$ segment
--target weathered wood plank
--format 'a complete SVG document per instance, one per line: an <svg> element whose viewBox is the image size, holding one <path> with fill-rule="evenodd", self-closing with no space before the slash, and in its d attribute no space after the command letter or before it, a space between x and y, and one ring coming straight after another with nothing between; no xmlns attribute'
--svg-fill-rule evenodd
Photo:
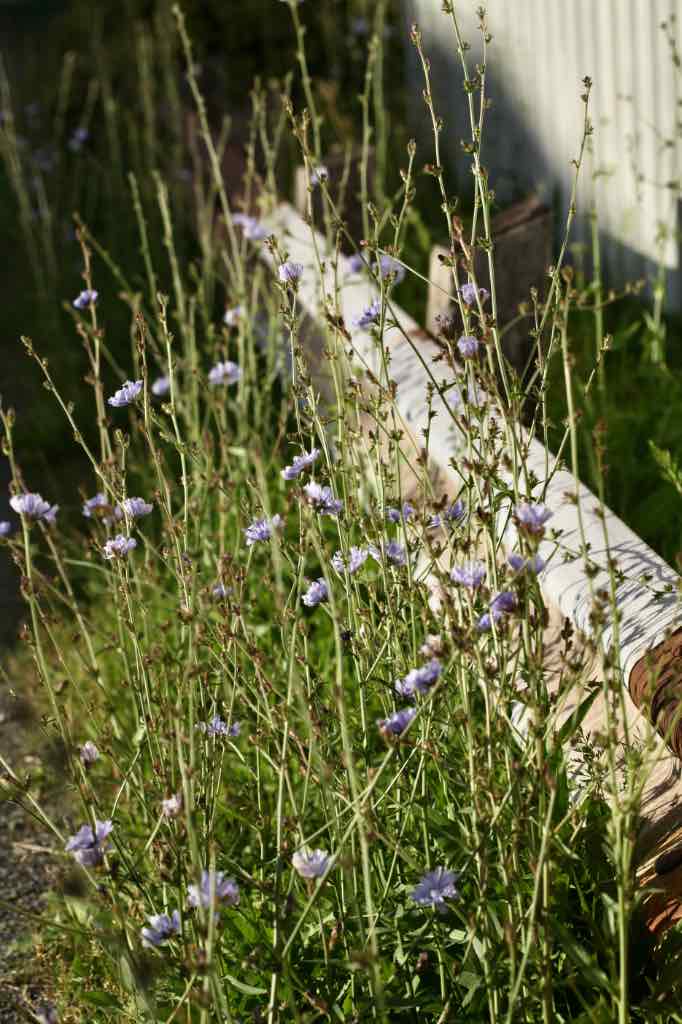
<svg viewBox="0 0 682 1024"><path fill-rule="evenodd" d="M550 689L559 689L563 669L556 656L562 623L567 617L581 635L597 639L591 619L595 593L610 586L608 563L612 559L619 574L615 595L619 624L605 605L606 624L601 637L601 654L607 655L612 645L626 684L646 653L656 647L666 635L682 626L678 594L679 575L607 507L599 508L598 499L569 473L543 445L517 424L512 445L524 453L525 473L533 473L539 482L520 498L542 500L554 512L539 552L548 564L538 579L551 615L547 633L546 680ZM626 690L623 696L626 720L617 722L618 735L633 742L651 741L654 752L642 797L642 833L640 840L643 879L649 878L647 864L661 841L661 833L670 834L679 828L682 842L682 785L679 760L653 732L651 721L637 709ZM407 314L391 302L391 313L400 326L387 329L384 342L391 355L390 374L397 384L396 407L407 431L406 442L420 449L427 418L426 390L432 375L439 383L446 375L445 364L436 361L441 351ZM291 257L305 266L297 297L304 311L323 329L321 295L333 293L333 268L325 264L322 286L312 253L311 230L289 206L281 206L268 224ZM432 424L429 454L441 473L445 488L455 494L460 480L448 465L463 454L463 435L457 431L440 394L432 402L437 415ZM348 273L347 265L339 277L338 305L347 326L378 296L378 289L365 277ZM380 352L369 331L353 331L351 348L358 363L370 367L375 376L380 376ZM512 551L518 538L511 517L512 503L508 501L499 514L498 527L505 549ZM603 693L593 706L584 724L584 733L597 737L604 728L607 710ZM556 712L556 727L571 714L585 693L577 686L562 702ZM678 887L672 871L667 899L677 906L682 898L682 871ZM652 928L672 919L669 907L663 915L659 905L652 904ZM598 680L604 677L598 659L584 675ZM325 254L325 241L316 234L317 252ZM502 417L490 406L487 419ZM590 570L586 571L585 551Z"/></svg>

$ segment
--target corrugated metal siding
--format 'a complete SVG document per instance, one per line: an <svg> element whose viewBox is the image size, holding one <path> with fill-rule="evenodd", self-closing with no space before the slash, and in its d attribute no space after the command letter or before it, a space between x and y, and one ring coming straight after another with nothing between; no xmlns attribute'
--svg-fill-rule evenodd
<svg viewBox="0 0 682 1024"><path fill-rule="evenodd" d="M487 0L488 25L494 37L488 52L488 92L495 104L488 117L482 160L491 172L491 182L503 203L536 189L566 211L571 186L573 161L580 143L583 109L580 98L583 77L592 77L591 117L594 128L590 153L583 167L578 195L578 221L573 238L589 245L588 215L592 202L596 202L601 230L603 258L610 281L615 284L654 273L658 254L656 239L659 224L666 224L671 232L664 252L670 308L682 309L677 197L671 190L654 186L682 177L682 144L679 136L672 147L663 145L663 138L675 138L677 121L682 123L682 107L676 110L677 88L670 50L659 24L676 15L678 44L682 33L682 0ZM462 75L449 16L442 12L441 0L403 0L405 26L416 21L422 31L425 50L431 60L436 106L447 122L441 142L452 174L462 183L471 177L458 140L468 137L466 102L461 89ZM431 157L421 98L422 71L410 55L412 119L424 161ZM482 56L475 0L454 0L464 38L472 45L468 57L470 70Z"/></svg>

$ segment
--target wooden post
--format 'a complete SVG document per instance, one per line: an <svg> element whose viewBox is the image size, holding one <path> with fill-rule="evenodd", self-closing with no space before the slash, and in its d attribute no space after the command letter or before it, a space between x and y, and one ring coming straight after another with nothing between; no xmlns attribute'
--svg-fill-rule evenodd
<svg viewBox="0 0 682 1024"><path fill-rule="evenodd" d="M347 225L350 234L357 243L363 236L363 222L361 200L361 169L362 151L354 148L349 159L345 150L334 150L320 164L326 169L327 187L333 201ZM294 173L294 207L302 217L308 213L308 188L305 167L299 164ZM323 224L323 197L319 185L313 185L313 216L318 230ZM374 153L371 148L368 153L367 184L368 196L371 201L373 194L374 170ZM349 252L351 247L342 240L342 251ZM342 194L342 187L347 170L347 180Z"/></svg>
<svg viewBox="0 0 682 1024"><path fill-rule="evenodd" d="M667 853L670 864L678 854L682 865L682 787L679 758L662 741L677 751L674 714L654 715L650 701L639 699L641 665L653 658L668 697L677 683L680 655L678 638L666 647L666 639L682 627L682 616L677 597L680 579L677 573L564 468L556 465L556 458L518 424L515 444L538 482L529 498L544 501L554 514L539 553L548 563L538 578L549 613L554 645L567 618L578 634L599 641L599 653L617 658L626 690L623 701L631 741L652 740L657 762L649 769L642 795L639 849L640 878L646 882L653 870L658 884L665 889L664 901L646 903L646 920L652 931L664 928L682 914L682 869L660 872L661 829L677 830L677 843ZM441 350L404 311L391 302L391 317L399 325L387 328L383 341L390 353L391 378L395 381L395 404L410 458L423 447L423 432L431 414L429 454L451 495L457 492L457 477L449 463L463 454L463 434L456 429L439 393L429 407L427 392L432 373L438 383L453 374L441 360ZM277 235L292 259L305 266L298 288L298 301L323 339L330 326L324 314L324 296L334 294L335 272L323 238L317 235L316 246L325 264L324 281L319 280L309 228L292 208L283 204L268 222L268 230ZM378 289L365 275L354 273L345 265L338 268L340 313L346 326L377 297ZM558 695L551 727L558 730L586 695L579 685L568 695L563 680L564 667L546 664L547 687ZM348 345L356 363L380 379L382 359L370 332L357 329ZM603 601L604 628L596 633L592 613L595 594L609 589L609 560L615 560L617 573L615 601L618 617L618 647L610 651L616 639L614 613L608 600ZM599 696L582 725L586 735L603 732L610 695ZM509 552L516 546L515 528L510 524L511 503L507 500L499 512L503 546ZM501 415L492 402L488 406L488 423ZM580 755L573 751L569 759L580 771ZM523 743L524 723L520 714L518 732ZM438 583L432 579L430 583L437 602ZM271 255L263 248L263 258L272 264ZM619 722L620 736L624 734L625 722ZM589 555L582 554L584 537ZM682 715L682 696L676 710ZM418 345L419 359L410 343ZM324 373L324 365L312 368ZM657 729L662 740L651 734Z"/></svg>
<svg viewBox="0 0 682 1024"><path fill-rule="evenodd" d="M534 286L542 299L546 291L547 270L552 260L552 213L535 195L514 204L494 218L491 225L494 245L494 263L499 326L503 329L519 316L519 306L525 302L531 311L530 291ZM452 256L447 248L437 245L432 248L429 267L429 286L426 316L427 326L433 330L436 315L452 314L454 305L452 272L446 261ZM532 322L528 316L505 330L502 346L505 355L518 374L522 376L532 356L532 340L529 334L529 327ZM475 258L475 273L480 286L490 288L487 256L479 251Z"/></svg>

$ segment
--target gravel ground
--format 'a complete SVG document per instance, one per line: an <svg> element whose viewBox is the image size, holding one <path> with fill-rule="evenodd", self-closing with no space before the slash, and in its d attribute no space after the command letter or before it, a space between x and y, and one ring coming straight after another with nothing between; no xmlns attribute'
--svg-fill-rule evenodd
<svg viewBox="0 0 682 1024"><path fill-rule="evenodd" d="M54 837L44 830L20 808L4 801L0 806L0 1021L4 1024L27 1020L26 1015L18 1008L27 1001L34 1006L42 994L34 985L35 972L31 964L32 952L31 933L38 923L27 917L25 912L41 913L44 894L49 887L55 870ZM12 702L8 700L7 693L0 690L0 748L2 755L17 772L23 774L31 769L30 730L12 715ZM0 767L0 777L6 773Z"/></svg>
<svg viewBox="0 0 682 1024"><path fill-rule="evenodd" d="M21 1006L40 1007L43 994L34 979L40 973L35 966L31 935L37 923L26 916L26 912L40 913L45 892L50 886L57 862L53 854L55 846L54 838L14 804L4 801L0 805L0 1023L11 1024L29 1019ZM20 684L0 679L0 754L21 777L29 773L35 765L36 734L35 717L27 713L29 706L20 691ZM16 574L4 551L0 553L0 660L5 671L9 662L8 643L15 633L22 611L17 592ZM0 779L6 778L6 773L0 764Z"/></svg>

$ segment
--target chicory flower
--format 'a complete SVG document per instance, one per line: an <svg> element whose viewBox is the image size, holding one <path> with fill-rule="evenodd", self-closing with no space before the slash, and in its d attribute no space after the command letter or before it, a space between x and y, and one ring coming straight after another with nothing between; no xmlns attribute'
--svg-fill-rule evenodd
<svg viewBox="0 0 682 1024"><path fill-rule="evenodd" d="M86 309L91 305L95 304L98 298L98 293L96 290L84 289L73 301L73 306L80 310Z"/></svg>
<svg viewBox="0 0 682 1024"><path fill-rule="evenodd" d="M113 823L109 820L102 821L96 820L94 828L89 824L83 825L75 835L69 839L65 847L65 851L73 853L75 859L84 867L94 867L101 864L110 844L107 838L113 829Z"/></svg>
<svg viewBox="0 0 682 1024"><path fill-rule="evenodd" d="M116 391L114 395L107 400L109 405L117 408L124 407L132 403L141 393L143 389L143 380L126 381L122 387Z"/></svg>
<svg viewBox="0 0 682 1024"><path fill-rule="evenodd" d="M218 903L223 903L228 906L237 906L240 900L240 893L238 885L233 878L226 877L223 872L203 869L201 877L201 883L188 886L188 900L191 907L202 907L206 909L213 907Z"/></svg>
<svg viewBox="0 0 682 1024"><path fill-rule="evenodd" d="M459 875L442 867L438 867L434 870L426 873L411 894L412 900L421 906L433 906L442 911L446 909L445 900L457 899L459 895L456 885Z"/></svg>
<svg viewBox="0 0 682 1024"><path fill-rule="evenodd" d="M294 868L301 877L311 879L318 878L325 874L331 859L329 854L325 851L321 849L310 850L306 846L292 855L292 864Z"/></svg>
<svg viewBox="0 0 682 1024"><path fill-rule="evenodd" d="M176 908L170 916L166 914L153 915L146 917L149 924L141 929L142 943L144 947L159 947L167 942L180 931L180 917L179 912Z"/></svg>
<svg viewBox="0 0 682 1024"><path fill-rule="evenodd" d="M321 603L327 601L329 596L328 588L324 578L321 578L311 583L307 591L302 597L302 603L308 607L315 607Z"/></svg>

